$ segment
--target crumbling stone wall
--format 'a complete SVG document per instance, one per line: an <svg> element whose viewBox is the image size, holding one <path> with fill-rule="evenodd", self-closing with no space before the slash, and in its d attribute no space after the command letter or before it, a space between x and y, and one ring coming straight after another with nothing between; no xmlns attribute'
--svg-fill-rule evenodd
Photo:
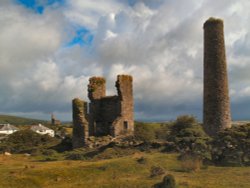
<svg viewBox="0 0 250 188"><path fill-rule="evenodd" d="M105 126L103 129L99 129L100 125L99 124L101 118L100 117L101 114L98 112L100 112L101 104L100 99L106 96L106 82L105 78L101 77L92 77L89 79L88 92L88 96L91 102L90 101L89 108L89 132L90 136L95 136L96 132L100 132L98 130L103 130L105 133ZM100 135L105 134L101 131L100 134Z"/></svg>
<svg viewBox="0 0 250 188"><path fill-rule="evenodd" d="M87 140L89 136L88 122L87 117L87 103L77 98L76 98L72 100L73 116L73 133L72 142L73 148L77 148L85 146L87 144Z"/></svg>
<svg viewBox="0 0 250 188"><path fill-rule="evenodd" d="M230 101L229 97L228 88L228 83L227 68L225 51L223 21L219 19L211 18L204 23L204 87L204 95L203 114L203 118L204 128L207 133L212 136L216 134L220 130L231 127Z"/></svg>
<svg viewBox="0 0 250 188"><path fill-rule="evenodd" d="M93 77L89 79L88 92L88 96L90 100L94 100L99 99L106 96L106 82L105 78L101 77Z"/></svg>
<svg viewBox="0 0 250 188"><path fill-rule="evenodd" d="M116 84L118 95L112 96L105 96L105 84L106 82L104 78L100 77L94 77L90 78L88 88L90 102L89 109L89 127L91 136L101 136L110 135L115 137L124 134L133 134L134 127L133 106L133 94L132 77L128 75L118 75L117 78Z"/></svg>
<svg viewBox="0 0 250 188"><path fill-rule="evenodd" d="M124 133L122 132L133 133L134 131L134 116L133 112L134 110L133 91L133 87L132 82L133 84L133 80L132 76L128 75L118 75L117 77L116 86L120 103L121 109L121 111L120 118L117 119L117 123L112 126L117 127L114 129L114 135L119 135Z"/></svg>

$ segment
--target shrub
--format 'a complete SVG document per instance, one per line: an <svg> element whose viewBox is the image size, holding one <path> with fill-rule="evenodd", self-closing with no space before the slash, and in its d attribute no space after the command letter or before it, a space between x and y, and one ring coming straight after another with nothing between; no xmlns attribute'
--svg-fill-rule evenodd
<svg viewBox="0 0 250 188"><path fill-rule="evenodd" d="M161 124L160 127L155 130L156 139L161 140L168 140L169 137L171 132L171 128L172 124L170 123L168 124L164 123L166 124Z"/></svg>
<svg viewBox="0 0 250 188"><path fill-rule="evenodd" d="M59 152L62 152L72 150L72 137L68 135L66 136L65 137L65 138L61 140L61 142L57 145L53 147L53 149Z"/></svg>
<svg viewBox="0 0 250 188"><path fill-rule="evenodd" d="M175 179L173 175L169 174L170 175L166 175L163 179L162 185L161 188L175 188L176 186Z"/></svg>
<svg viewBox="0 0 250 188"><path fill-rule="evenodd" d="M181 116L177 118L177 119L173 124L172 128L171 133L170 141L174 142L176 145L178 151L183 155L188 154L196 157L202 159L209 159L211 158L210 153L210 147L209 143L212 139L206 135L202 127L193 116Z"/></svg>
<svg viewBox="0 0 250 188"><path fill-rule="evenodd" d="M155 185L154 188L176 188L176 184L174 176L170 174L169 174L165 176L164 177L162 182Z"/></svg>
<svg viewBox="0 0 250 188"><path fill-rule="evenodd" d="M57 139L51 137L47 135L41 135L34 132L30 130L20 130L22 131L18 131L10 135L9 136L5 143L9 145L9 148L8 149L12 152L16 153L31 152L32 150L36 150L40 148L40 149L57 142Z"/></svg>
<svg viewBox="0 0 250 188"><path fill-rule="evenodd" d="M154 140L155 138L155 132L153 128L153 127L143 123L137 123L135 126L135 130L134 135L135 133L135 138L144 142L150 142Z"/></svg>
<svg viewBox="0 0 250 188"><path fill-rule="evenodd" d="M243 165L248 166L250 165L250 123L245 125L232 127L231 129L226 129L222 131L219 132L217 136L212 143L213 147L212 152L212 158L215 163L220 165L241 166Z"/></svg>
<svg viewBox="0 0 250 188"><path fill-rule="evenodd" d="M147 163L147 159L144 157L139 157L141 158L137 159L137 162L140 164L146 164Z"/></svg>
<svg viewBox="0 0 250 188"><path fill-rule="evenodd" d="M18 131L8 136L7 142L15 144L25 144L27 146L37 146L41 144L43 144L49 142L53 140L53 138L47 135L41 135L34 132L30 130L20 130L22 131Z"/></svg>

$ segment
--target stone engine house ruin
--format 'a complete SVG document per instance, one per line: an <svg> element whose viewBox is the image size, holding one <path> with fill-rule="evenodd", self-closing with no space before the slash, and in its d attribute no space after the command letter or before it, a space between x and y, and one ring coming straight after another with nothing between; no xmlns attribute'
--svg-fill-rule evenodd
<svg viewBox="0 0 250 188"><path fill-rule="evenodd" d="M88 92L88 96L90 100L89 109L86 102L82 101L79 99L75 99L72 101L73 113L73 123L74 127L73 136L73 148L80 147L85 143L88 136L105 136L110 135L114 137L125 135L132 135L134 131L134 113L133 90L133 80L132 76L128 75L118 75L117 80L115 85L117 89L117 95L113 96L106 96L106 82L105 78L101 77L93 77L89 79Z"/></svg>
<svg viewBox="0 0 250 188"><path fill-rule="evenodd" d="M117 89L118 95L112 96L106 96L106 86L105 88L106 83L105 79L101 77L94 77L90 78L88 88L88 96L90 100L89 111L89 124L90 132L89 130L91 136L101 136L110 135L115 137L122 134L126 133L133 133L134 129L133 104L133 98L132 77L128 75L118 75L117 80L115 85Z"/></svg>

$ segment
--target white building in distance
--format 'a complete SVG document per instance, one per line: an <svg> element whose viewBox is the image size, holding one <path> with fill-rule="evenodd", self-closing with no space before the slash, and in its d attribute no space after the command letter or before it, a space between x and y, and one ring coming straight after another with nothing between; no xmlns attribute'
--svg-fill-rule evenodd
<svg viewBox="0 0 250 188"><path fill-rule="evenodd" d="M19 128L16 127L12 125L8 124L0 124L0 134L4 134L8 135L13 133L20 130L19 129Z"/></svg>
<svg viewBox="0 0 250 188"><path fill-rule="evenodd" d="M52 137L56 136L55 135L55 134L54 130L48 128L40 124L36 125L31 126L31 130L39 134L43 135L47 134Z"/></svg>

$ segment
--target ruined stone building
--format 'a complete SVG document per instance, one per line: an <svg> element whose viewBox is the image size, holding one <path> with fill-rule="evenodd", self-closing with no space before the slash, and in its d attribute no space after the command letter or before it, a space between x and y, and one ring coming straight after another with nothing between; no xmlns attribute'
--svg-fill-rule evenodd
<svg viewBox="0 0 250 188"><path fill-rule="evenodd" d="M231 127L230 98L229 100L228 83L227 68L225 50L223 22L221 19L210 18L205 22L203 27L204 29L204 88L203 111L203 118L204 128L207 133L212 136L216 134L220 130Z"/></svg>
<svg viewBox="0 0 250 188"><path fill-rule="evenodd" d="M101 77L93 77L89 79L88 92L88 96L90 100L89 107L86 102L76 99L73 100L73 145L74 148L79 147L86 142L86 138L89 136L103 136L110 135L114 137L125 135L129 135L133 134L134 130L134 116L133 112L134 110L132 76L126 75L118 75L117 80L115 85L117 89L117 95L111 96L106 96L106 82L105 78Z"/></svg>
<svg viewBox="0 0 250 188"><path fill-rule="evenodd" d="M106 96L106 86L105 88L106 83L104 78L100 77L94 77L90 78L88 88L88 96L90 100L89 111L89 121L90 135L97 136L110 135L115 137L126 133L133 133L134 129L133 103L133 96L132 77L128 75L118 75L116 83L117 92L118 94L114 96Z"/></svg>
<svg viewBox="0 0 250 188"><path fill-rule="evenodd" d="M54 125L60 125L61 123L61 121L57 119L56 118L52 112L51 117L51 124Z"/></svg>

